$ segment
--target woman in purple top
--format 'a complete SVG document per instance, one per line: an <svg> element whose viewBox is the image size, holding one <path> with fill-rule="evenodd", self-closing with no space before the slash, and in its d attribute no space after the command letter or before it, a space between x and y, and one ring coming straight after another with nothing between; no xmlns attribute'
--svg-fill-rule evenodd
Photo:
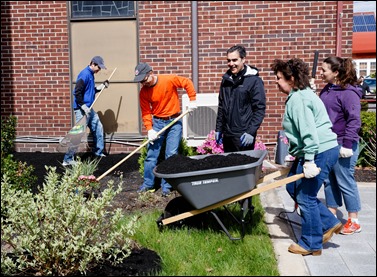
<svg viewBox="0 0 377 277"><path fill-rule="evenodd" d="M323 62L321 72L321 76L324 81L328 83L320 93L320 98L324 103L331 121L333 125L332 130L337 134L337 138L340 149L340 153L338 161L329 175L329 179L325 181L325 193L326 203L330 211L336 216L337 208L342 206L342 198L343 198L348 215L347 223L343 226L341 233L347 235L362 231L358 219L358 213L361 209L360 197L357 185L354 176L354 168L358 159L359 149L359 132L361 125L361 120L360 116L361 108L360 100L362 96L361 90L357 87L357 77L353 62L351 58L342 58L333 56L326 58Z"/></svg>

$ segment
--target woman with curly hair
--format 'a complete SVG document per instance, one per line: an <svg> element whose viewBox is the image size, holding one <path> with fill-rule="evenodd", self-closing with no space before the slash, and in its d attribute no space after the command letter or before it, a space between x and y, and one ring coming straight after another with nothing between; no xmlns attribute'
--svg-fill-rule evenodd
<svg viewBox="0 0 377 277"><path fill-rule="evenodd" d="M341 223L317 197L319 191L324 181L335 164L339 155L339 151L336 134L331 129L332 125L323 103L310 87L309 78L309 66L300 59L294 58L286 62L276 59L270 67L276 76L276 82L280 91L288 95L285 104L285 110L282 125L289 142L288 153L296 158L287 176L304 173L303 178L286 186L287 191L298 205L301 213L301 237L298 242L290 245L288 251L295 254L308 255L322 255L322 245L330 239L334 233L339 233L342 227Z"/></svg>

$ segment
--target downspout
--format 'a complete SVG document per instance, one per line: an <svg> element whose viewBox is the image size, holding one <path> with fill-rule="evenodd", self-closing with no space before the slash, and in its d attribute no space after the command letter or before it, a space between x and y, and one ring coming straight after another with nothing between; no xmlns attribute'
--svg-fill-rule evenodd
<svg viewBox="0 0 377 277"><path fill-rule="evenodd" d="M343 9L343 1L337 1L337 12L336 31L336 56L341 57L342 55L342 27Z"/></svg>
<svg viewBox="0 0 377 277"><path fill-rule="evenodd" d="M198 40L198 20L197 5L197 1L191 1L191 13L192 29L191 33L192 37L191 41L192 45L192 79L196 92L198 92Z"/></svg>

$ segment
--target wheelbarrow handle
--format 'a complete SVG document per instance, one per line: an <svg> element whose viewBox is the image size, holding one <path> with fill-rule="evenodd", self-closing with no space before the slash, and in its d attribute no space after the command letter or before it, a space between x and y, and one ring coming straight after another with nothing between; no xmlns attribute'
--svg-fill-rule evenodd
<svg viewBox="0 0 377 277"><path fill-rule="evenodd" d="M128 159L134 154L140 150L150 142L149 138L148 140L143 143L137 148L124 158L115 165L108 170L96 179L97 179L98 182L100 180ZM158 132L157 135L158 136L160 135L174 124L179 120L190 112L188 109L187 111L183 113L172 121Z"/></svg>

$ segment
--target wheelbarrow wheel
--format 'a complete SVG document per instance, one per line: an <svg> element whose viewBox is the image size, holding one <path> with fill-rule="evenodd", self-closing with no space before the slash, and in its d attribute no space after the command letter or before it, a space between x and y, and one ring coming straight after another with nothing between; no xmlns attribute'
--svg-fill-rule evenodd
<svg viewBox="0 0 377 277"><path fill-rule="evenodd" d="M163 226L162 221L164 219L184 213L189 211L196 210L195 209L183 196L179 196L175 198L171 200L170 200L165 208L163 215L162 213L157 222L160 230L161 230ZM180 228L184 226L193 226L197 225L200 220L197 215L193 217L180 220L177 221L169 224L169 226L176 228Z"/></svg>

